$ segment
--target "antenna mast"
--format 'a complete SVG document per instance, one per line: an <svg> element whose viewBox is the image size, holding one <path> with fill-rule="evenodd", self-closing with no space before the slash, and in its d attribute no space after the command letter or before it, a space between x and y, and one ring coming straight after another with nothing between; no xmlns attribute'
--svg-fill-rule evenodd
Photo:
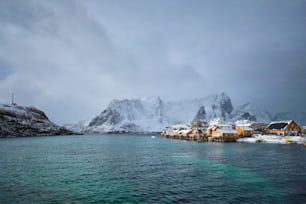
<svg viewBox="0 0 306 204"><path fill-rule="evenodd" d="M14 101L14 93L12 92L11 104L14 105L15 104Z"/></svg>

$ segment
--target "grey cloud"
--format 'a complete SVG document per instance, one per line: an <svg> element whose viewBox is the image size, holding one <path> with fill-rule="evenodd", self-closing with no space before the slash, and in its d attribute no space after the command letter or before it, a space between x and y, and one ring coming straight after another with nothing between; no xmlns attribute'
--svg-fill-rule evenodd
<svg viewBox="0 0 306 204"><path fill-rule="evenodd" d="M52 119L61 123L89 118L101 111L112 98L129 98L158 95L167 99L177 99L204 96L212 93L226 91L236 105L250 101L256 105L276 111L304 109L306 95L304 90L306 71L306 30L304 25L306 21L306 2L302 0L289 1L283 0L262 0L208 1L204 0L174 1L84 1L72 0L62 1L15 0L11 1L1 1L0 14L0 59L6 64L0 66L0 102L6 102L12 91L16 92L17 102L27 105L34 105L45 109Z"/></svg>

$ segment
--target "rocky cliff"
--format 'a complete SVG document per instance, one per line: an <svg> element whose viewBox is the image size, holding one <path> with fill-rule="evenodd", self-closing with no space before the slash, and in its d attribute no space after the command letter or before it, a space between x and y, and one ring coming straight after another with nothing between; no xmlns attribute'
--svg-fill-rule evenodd
<svg viewBox="0 0 306 204"><path fill-rule="evenodd" d="M57 125L51 122L43 111L33 107L26 107L14 105L0 105L0 137L24 136L29 136L52 135L67 135L74 134L73 132Z"/></svg>

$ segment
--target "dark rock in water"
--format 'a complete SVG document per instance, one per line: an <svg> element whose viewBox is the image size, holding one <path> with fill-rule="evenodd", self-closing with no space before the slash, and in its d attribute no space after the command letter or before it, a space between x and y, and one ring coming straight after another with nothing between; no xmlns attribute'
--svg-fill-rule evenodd
<svg viewBox="0 0 306 204"><path fill-rule="evenodd" d="M195 117L192 122L206 122L206 116L205 107L203 106L201 106Z"/></svg>
<svg viewBox="0 0 306 204"><path fill-rule="evenodd" d="M57 135L68 135L75 134L74 132L66 129L55 124L50 121L44 112L36 108L32 107L26 107L14 105L0 105L0 137L24 136Z"/></svg>

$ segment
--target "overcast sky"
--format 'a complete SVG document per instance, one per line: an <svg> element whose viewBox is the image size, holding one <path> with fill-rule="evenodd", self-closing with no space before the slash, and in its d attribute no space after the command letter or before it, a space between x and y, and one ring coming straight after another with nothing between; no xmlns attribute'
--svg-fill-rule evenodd
<svg viewBox="0 0 306 204"><path fill-rule="evenodd" d="M224 92L231 96L234 106L249 102L263 109L268 109L272 112L306 110L306 0L181 0L111 0L105 1L43 0L0 0L0 103L10 103L11 92L15 93L16 102L21 105L31 105L43 109L54 122L61 124L91 118L101 112L113 98L134 98L160 96L166 100L203 97L210 94Z"/></svg>

